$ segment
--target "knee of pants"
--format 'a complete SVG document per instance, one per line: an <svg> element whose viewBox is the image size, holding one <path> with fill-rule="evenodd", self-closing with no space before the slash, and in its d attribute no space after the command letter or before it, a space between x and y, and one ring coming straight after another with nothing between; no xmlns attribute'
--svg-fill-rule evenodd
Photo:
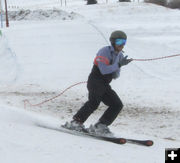
<svg viewBox="0 0 180 163"><path fill-rule="evenodd" d="M89 102L85 104L86 108L87 108L87 112L91 112L92 113L93 112L98 108L99 104L100 103L93 103Z"/></svg>
<svg viewBox="0 0 180 163"><path fill-rule="evenodd" d="M119 113L121 111L123 107L123 103L120 101L115 103L114 103L112 107L118 111Z"/></svg>

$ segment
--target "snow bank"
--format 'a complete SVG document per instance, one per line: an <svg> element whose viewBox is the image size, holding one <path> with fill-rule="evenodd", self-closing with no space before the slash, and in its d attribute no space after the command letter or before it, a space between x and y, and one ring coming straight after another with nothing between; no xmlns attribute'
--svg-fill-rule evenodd
<svg viewBox="0 0 180 163"><path fill-rule="evenodd" d="M7 41L5 37L6 36L2 36L1 38L0 36L0 64L1 62L0 67L0 76L1 76L0 80L0 84L8 83L12 83L16 81L18 77L19 73L19 67L16 56L8 45Z"/></svg>
<svg viewBox="0 0 180 163"><path fill-rule="evenodd" d="M19 9L21 10L13 11L9 11L9 20L12 21L29 20L54 20L71 20L80 18L81 16L73 12L68 13L68 12L62 10L56 9L47 9L49 10L41 9L32 10L28 9L27 10ZM3 16L4 18L4 15Z"/></svg>

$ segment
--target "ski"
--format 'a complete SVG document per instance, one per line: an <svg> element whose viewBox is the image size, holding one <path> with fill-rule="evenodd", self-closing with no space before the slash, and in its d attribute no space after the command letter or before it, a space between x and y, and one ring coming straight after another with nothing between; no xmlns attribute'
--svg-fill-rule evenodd
<svg viewBox="0 0 180 163"><path fill-rule="evenodd" d="M126 139L127 143L130 143L140 145L147 146L151 146L155 143L151 140L144 140L130 139Z"/></svg>
<svg viewBox="0 0 180 163"><path fill-rule="evenodd" d="M59 127L55 127L49 126L38 124L39 127L43 127L44 128L58 131L66 133L73 135L81 136L86 137L92 138L104 141L107 141L113 143L122 145L128 143L139 145L147 146L151 146L153 145L153 141L151 140L144 140L132 139L128 139L120 137L116 137L112 136L112 137L96 135L90 133L86 130L85 130L81 132L73 130L71 130L63 126L63 125Z"/></svg>
<svg viewBox="0 0 180 163"><path fill-rule="evenodd" d="M66 133L73 135L81 136L86 137L88 137L104 141L106 141L118 144L124 144L126 143L126 139L124 138L118 138L114 137L102 136L92 134L88 132L86 131L88 130L85 130L82 132L77 131L68 129L62 125L63 126L57 127L48 126L40 124L39 124L37 126L39 127L43 127L44 128L58 131Z"/></svg>
<svg viewBox="0 0 180 163"><path fill-rule="evenodd" d="M118 144L125 144L126 143L126 139L124 138L108 137L104 136L100 136L89 134L86 135L100 140L102 140L107 141Z"/></svg>
<svg viewBox="0 0 180 163"><path fill-rule="evenodd" d="M147 146L152 146L154 144L152 140L144 140L132 139L128 139L120 137L112 137L102 136L96 135L89 133L86 129L82 132L81 133L86 135L87 136L94 137L94 138L103 140L111 142L118 144L122 144L129 143L138 145ZM71 130L69 129L68 129L64 126L63 125L60 127L66 128L64 129ZM79 131L74 131L77 132ZM71 131L73 131L72 129Z"/></svg>
<svg viewBox="0 0 180 163"><path fill-rule="evenodd" d="M61 127L65 129L65 130L69 130L73 135L75 133L80 134L84 136L91 137L97 139L106 141L118 144L125 144L126 143L126 139L124 138L120 138L105 136L95 135L91 133L89 133L85 128L82 132L71 130L62 125Z"/></svg>

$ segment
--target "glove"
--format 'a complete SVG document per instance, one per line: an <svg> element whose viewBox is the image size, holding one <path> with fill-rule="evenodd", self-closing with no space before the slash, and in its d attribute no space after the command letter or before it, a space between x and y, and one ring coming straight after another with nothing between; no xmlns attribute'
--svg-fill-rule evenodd
<svg viewBox="0 0 180 163"><path fill-rule="evenodd" d="M119 61L119 67L126 65L132 61L134 59L130 58L132 59L127 59L128 56L125 56L124 58Z"/></svg>

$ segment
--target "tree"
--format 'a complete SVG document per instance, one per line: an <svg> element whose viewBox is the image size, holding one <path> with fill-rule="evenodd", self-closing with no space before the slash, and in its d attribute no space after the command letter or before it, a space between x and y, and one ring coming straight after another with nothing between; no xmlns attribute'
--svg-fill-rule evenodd
<svg viewBox="0 0 180 163"><path fill-rule="evenodd" d="M174 8L180 8L180 0L172 0L170 1L169 1L167 5L168 7L176 9Z"/></svg>
<svg viewBox="0 0 180 163"><path fill-rule="evenodd" d="M87 4L89 5L90 4L97 4L97 1L95 0L87 0Z"/></svg>
<svg viewBox="0 0 180 163"><path fill-rule="evenodd" d="M164 6L168 5L167 4L167 0L144 0L144 2L152 3Z"/></svg>
<svg viewBox="0 0 180 163"><path fill-rule="evenodd" d="M131 0L119 0L119 2L131 2Z"/></svg>

